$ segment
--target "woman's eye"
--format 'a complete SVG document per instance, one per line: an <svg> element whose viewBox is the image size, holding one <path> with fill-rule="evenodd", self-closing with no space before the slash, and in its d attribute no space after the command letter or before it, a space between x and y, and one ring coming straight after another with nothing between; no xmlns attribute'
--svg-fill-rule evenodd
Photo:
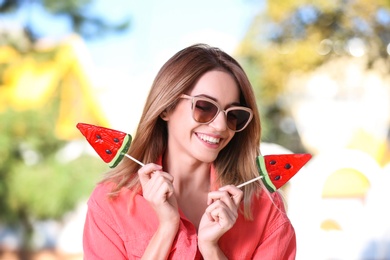
<svg viewBox="0 0 390 260"><path fill-rule="evenodd" d="M204 111L209 111L215 109L215 106L212 104L208 102L200 101L199 100L196 104L196 108L201 110Z"/></svg>
<svg viewBox="0 0 390 260"><path fill-rule="evenodd" d="M238 116L239 115L235 112L229 111L227 115L228 119L233 120L237 120Z"/></svg>

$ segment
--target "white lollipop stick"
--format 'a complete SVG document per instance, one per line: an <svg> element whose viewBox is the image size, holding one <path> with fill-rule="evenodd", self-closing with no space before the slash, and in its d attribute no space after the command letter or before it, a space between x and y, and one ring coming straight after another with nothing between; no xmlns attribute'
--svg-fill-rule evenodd
<svg viewBox="0 0 390 260"><path fill-rule="evenodd" d="M262 178L263 178L263 176L259 176L255 178L241 184L236 187L239 188L240 188L248 184L256 181Z"/></svg>
<svg viewBox="0 0 390 260"><path fill-rule="evenodd" d="M239 188L240 188L248 184L256 181L262 178L263 178L263 176L259 176L255 178L241 184L236 187ZM133 157L127 154L124 154L125 156L142 166L145 166L145 164L144 164Z"/></svg>
<svg viewBox="0 0 390 260"><path fill-rule="evenodd" d="M145 164L144 164L133 157L127 154L124 154L125 156L137 163L142 166L145 166Z"/></svg>

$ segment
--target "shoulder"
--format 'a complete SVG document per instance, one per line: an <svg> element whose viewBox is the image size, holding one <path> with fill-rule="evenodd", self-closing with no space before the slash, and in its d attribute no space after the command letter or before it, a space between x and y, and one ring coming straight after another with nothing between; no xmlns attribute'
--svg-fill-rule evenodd
<svg viewBox="0 0 390 260"><path fill-rule="evenodd" d="M96 185L88 201L88 208L93 211L97 212L101 214L105 214L112 213L117 211L117 209L121 209L125 208L129 201L131 195L131 191L123 187L118 194L114 196L110 196L110 192L111 193L114 186L114 183L107 182L109 183L101 183Z"/></svg>
<svg viewBox="0 0 390 260"><path fill-rule="evenodd" d="M113 184L111 183L98 183L94 188L90 197L91 198L98 198L102 199L103 197L107 197L108 193L110 192L113 187Z"/></svg>
<svg viewBox="0 0 390 260"><path fill-rule="evenodd" d="M252 220L245 219L243 214L239 214L236 224L220 239L220 245L222 249L230 258L237 259L259 259L259 255L263 259L293 259L291 258L286 258L282 255L289 250L294 251L295 244L295 233L290 221L286 213L282 196L279 192L269 193L262 191L255 195L251 198ZM235 247L233 241L240 241L240 248ZM274 250L269 248L276 248ZM280 247L279 249L274 247Z"/></svg>
<svg viewBox="0 0 390 260"><path fill-rule="evenodd" d="M252 204L251 209L252 207L253 217L255 222L265 224L266 228L266 233L271 233L283 226L292 228L292 225L288 216L285 206L285 202L282 196L279 192L269 193L264 190L258 194L253 197Z"/></svg>
<svg viewBox="0 0 390 260"><path fill-rule="evenodd" d="M250 208L251 206L252 219L250 220L245 218L243 214L240 214L238 221L240 226L247 225L251 228L256 227L257 230L261 230L266 237L266 233L272 232L281 226L286 225L292 225L286 211L283 198L279 192L270 193L264 190L261 191L252 195Z"/></svg>
<svg viewBox="0 0 390 260"><path fill-rule="evenodd" d="M270 193L265 190L263 190L258 193L253 195L251 203L252 203L252 210L255 212L263 211L267 209L271 212L275 211L276 212L282 213L282 215L286 215L285 205L284 200L282 196L278 191L271 193Z"/></svg>
<svg viewBox="0 0 390 260"><path fill-rule="evenodd" d="M141 221L144 219L145 215L149 214L153 216L153 209L149 205L145 199L139 193L135 193L131 190L125 187L120 190L118 194L110 196L115 184L110 182L98 184L94 189L88 201L88 209L103 218L107 219L111 219L118 223L128 223L128 218L132 218L133 221L137 219Z"/></svg>
<svg viewBox="0 0 390 260"><path fill-rule="evenodd" d="M109 203L110 200L109 195L113 187L113 184L111 183L101 183L97 185L96 185L89 199L88 204L89 206L93 206L92 207L97 205Z"/></svg>
<svg viewBox="0 0 390 260"><path fill-rule="evenodd" d="M261 246L258 247L257 254L268 259L295 259L296 249L296 236L294 228L289 218L285 208L285 203L283 197L279 192L269 193L266 191L262 191L258 197L254 198L254 202L258 204L258 206L253 205L254 209L254 219L257 225L263 225L264 229L260 239ZM270 250L270 248L274 248L276 250ZM264 222L261 224L258 222Z"/></svg>
<svg viewBox="0 0 390 260"><path fill-rule="evenodd" d="M269 214L274 214L279 216L280 214L280 217L288 219L286 212L285 202L283 197L281 193L278 191L271 193L265 190L263 190L253 196L252 199L252 206L253 212L258 213L266 211Z"/></svg>

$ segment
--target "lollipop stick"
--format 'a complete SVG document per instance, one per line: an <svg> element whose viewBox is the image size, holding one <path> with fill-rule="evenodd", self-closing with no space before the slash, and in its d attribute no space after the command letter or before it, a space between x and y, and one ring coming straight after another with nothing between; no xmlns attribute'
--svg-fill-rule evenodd
<svg viewBox="0 0 390 260"><path fill-rule="evenodd" d="M145 166L145 164L144 164L133 157L127 154L124 154L125 156L137 163L142 166Z"/></svg>
<svg viewBox="0 0 390 260"><path fill-rule="evenodd" d="M236 187L239 188L240 188L248 184L256 181L262 178L263 178L263 176L259 176L255 178L241 184Z"/></svg>
<svg viewBox="0 0 390 260"><path fill-rule="evenodd" d="M255 178L241 184L236 187L239 188L240 188L248 184L256 181L262 178L263 178L263 176L259 176ZM142 166L145 166L145 164L144 164L133 157L127 154L124 154L125 156Z"/></svg>

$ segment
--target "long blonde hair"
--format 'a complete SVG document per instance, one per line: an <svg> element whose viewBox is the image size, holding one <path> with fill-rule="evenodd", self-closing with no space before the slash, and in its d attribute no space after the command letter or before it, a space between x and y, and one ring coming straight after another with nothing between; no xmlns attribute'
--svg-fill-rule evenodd
<svg viewBox="0 0 390 260"><path fill-rule="evenodd" d="M221 50L204 44L197 44L188 47L178 52L165 63L158 73L149 92L139 124L128 154L145 163L156 162L166 149L168 136L166 122L159 117L161 113L175 108L181 94L188 92L193 88L197 80L208 71L217 70L224 71L230 74L235 80L240 89L240 101L241 105L252 108L254 116L249 125L242 132L237 132L229 143L219 154L214 162L215 169L218 175L218 180L221 185L233 184L237 185L258 176L257 168L255 160L260 153L259 148L261 133L260 119L253 90L245 72L236 60ZM110 171L102 181L116 183L110 195L115 195L124 187L131 189L136 192L141 190L137 172L140 166L130 160L124 159L118 166ZM244 186L244 214L246 218L251 219L250 201L253 195L261 189L261 185L257 182Z"/></svg>

